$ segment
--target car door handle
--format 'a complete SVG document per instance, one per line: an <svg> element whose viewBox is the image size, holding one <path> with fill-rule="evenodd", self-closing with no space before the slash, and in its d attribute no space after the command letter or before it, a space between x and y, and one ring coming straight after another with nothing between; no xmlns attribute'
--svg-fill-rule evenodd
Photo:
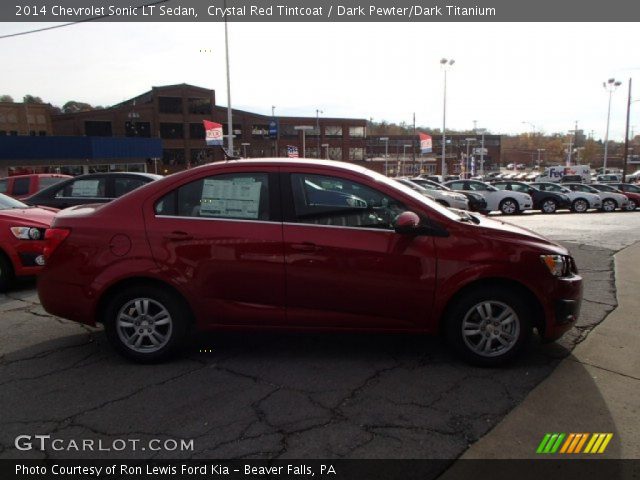
<svg viewBox="0 0 640 480"><path fill-rule="evenodd" d="M180 231L174 231L172 232L164 235L164 238L168 240L175 241L182 241L189 240L193 239L193 235L186 233L188 232Z"/></svg>
<svg viewBox="0 0 640 480"><path fill-rule="evenodd" d="M320 247L313 243L309 242L305 242L301 243L296 243L290 244L292 250L294 250L304 252L315 252L321 249L320 248Z"/></svg>

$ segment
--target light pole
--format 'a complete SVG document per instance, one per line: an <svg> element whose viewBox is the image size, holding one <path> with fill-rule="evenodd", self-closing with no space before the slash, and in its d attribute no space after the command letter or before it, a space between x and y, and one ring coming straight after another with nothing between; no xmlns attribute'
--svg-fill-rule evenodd
<svg viewBox="0 0 640 480"><path fill-rule="evenodd" d="M466 159L465 163L466 169L466 174L469 178L470 176L470 161L469 157L470 151L470 146L471 142L476 141L476 138L472 137L468 138L465 138L466 144L467 144L466 151Z"/></svg>
<svg viewBox="0 0 640 480"><path fill-rule="evenodd" d="M486 129L484 128L475 128L476 133L480 133L481 135L481 140L480 161L480 175L484 177L484 165L485 137ZM475 125L475 120L474 123Z"/></svg>
<svg viewBox="0 0 640 480"><path fill-rule="evenodd" d="M278 145L279 128L278 124L275 119L275 110L276 106L272 105L271 107L272 111L272 121L275 126L276 132L276 134L274 140L274 156L279 158Z"/></svg>
<svg viewBox="0 0 640 480"><path fill-rule="evenodd" d="M324 113L322 110L316 109L316 118L317 138L317 146L318 154L317 152L318 157L316 158L321 158L321 150L320 146L321 138L320 132L319 115Z"/></svg>
<svg viewBox="0 0 640 480"><path fill-rule="evenodd" d="M389 137L380 137L381 142L382 141L385 141L385 175L388 175L388 145Z"/></svg>
<svg viewBox="0 0 640 480"><path fill-rule="evenodd" d="M538 148L537 151L537 165L538 169L540 169L541 159L541 152L547 151L545 150L547 149Z"/></svg>
<svg viewBox="0 0 640 480"><path fill-rule="evenodd" d="M616 81L615 78L610 78L605 82L603 82L603 88L609 93L608 106L607 120L606 124L605 143L604 147L603 168L603 174L605 174L606 170L608 154L608 142L610 119L611 105L612 93L621 85L621 81Z"/></svg>
<svg viewBox="0 0 640 480"><path fill-rule="evenodd" d="M536 131L536 127L533 123L526 121L522 121L521 123L530 125L532 128L532 135L534 138Z"/></svg>
<svg viewBox="0 0 640 480"><path fill-rule="evenodd" d="M328 161L329 157L329 145L328 143L324 143L320 146L326 149L326 158Z"/></svg>
<svg viewBox="0 0 640 480"><path fill-rule="evenodd" d="M403 147L403 155L400 168L399 174L402 175L404 170L405 170L406 154L406 150L407 148L413 146L409 144L404 144Z"/></svg>
<svg viewBox="0 0 640 480"><path fill-rule="evenodd" d="M442 137L441 160L441 172L443 179L446 174L446 160L445 162L446 154L446 112L447 90L447 71L455 62L455 60L443 58L440 60L440 64L443 70L444 76L443 104L443 118Z"/></svg>
<svg viewBox="0 0 640 480"><path fill-rule="evenodd" d="M242 148L243 146L244 158L248 158L247 155L247 146L250 146L250 143L243 142L244 143L241 143Z"/></svg>
<svg viewBox="0 0 640 480"><path fill-rule="evenodd" d="M295 126L294 129L297 130L301 130L302 132L302 158L306 158L306 144L305 135L307 130L311 130L315 127L308 125L304 125L300 126Z"/></svg>
<svg viewBox="0 0 640 480"><path fill-rule="evenodd" d="M227 108L228 138L228 146L229 154L233 156L233 138L234 136L232 118L231 89L230 91L230 67L229 50L228 31L227 16L225 15L224 29L225 33L226 73L228 106ZM226 0L224 0L224 6L226 12Z"/></svg>

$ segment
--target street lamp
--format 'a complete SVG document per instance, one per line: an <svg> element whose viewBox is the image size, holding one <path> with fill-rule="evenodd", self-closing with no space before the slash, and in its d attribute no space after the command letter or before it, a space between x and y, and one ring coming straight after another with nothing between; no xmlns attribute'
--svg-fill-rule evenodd
<svg viewBox="0 0 640 480"><path fill-rule="evenodd" d="M329 157L329 145L328 143L324 143L320 146L326 149L326 158L328 161Z"/></svg>
<svg viewBox="0 0 640 480"><path fill-rule="evenodd" d="M319 114L323 114L324 113L322 110L316 109L316 118L317 136L317 140L318 158L321 158L321 151L320 146L321 138L320 133Z"/></svg>
<svg viewBox="0 0 640 480"><path fill-rule="evenodd" d="M470 177L470 161L469 157L470 151L470 146L471 142L477 141L475 137L471 137L469 138L465 138L465 141L467 145L466 150L466 162L465 162L468 178Z"/></svg>
<svg viewBox="0 0 640 480"><path fill-rule="evenodd" d="M608 141L610 120L611 102L612 97L612 93L621 85L621 81L616 81L615 78L610 78L605 82L603 82L603 88L609 93L607 118L605 138L604 152L603 165L603 174L607 173L606 172L607 161L608 153Z"/></svg>
<svg viewBox="0 0 640 480"><path fill-rule="evenodd" d="M480 161L480 175L484 177L484 164L485 138L485 134L487 130L484 128L475 128L475 132L481 134L481 140Z"/></svg>
<svg viewBox="0 0 640 480"><path fill-rule="evenodd" d="M406 162L406 148L413 146L410 144L404 144L403 147L403 155L402 159L399 173L402 175L405 168L403 167L405 166L404 162Z"/></svg>
<svg viewBox="0 0 640 480"><path fill-rule="evenodd" d="M307 130L311 130L315 127L308 125L303 125L301 126L294 126L294 130L301 130L302 132L302 158L306 158L306 144L305 135Z"/></svg>
<svg viewBox="0 0 640 480"><path fill-rule="evenodd" d="M379 138L381 141L385 141L385 175L388 175L388 147L389 137L381 137Z"/></svg>
<svg viewBox="0 0 640 480"><path fill-rule="evenodd" d="M539 148L537 150L537 165L538 169L540 168L541 160L541 155L540 157L541 152L547 151L545 150L547 149Z"/></svg>
<svg viewBox="0 0 640 480"><path fill-rule="evenodd" d="M241 143L242 148L243 146L244 158L248 158L247 155L247 146L250 146L250 143L243 142L244 143Z"/></svg>
<svg viewBox="0 0 640 480"><path fill-rule="evenodd" d="M440 60L440 64L443 70L444 76L443 104L443 117L442 138L441 161L441 172L443 179L446 174L446 160L445 162L446 154L446 110L447 88L447 71L455 62L455 60L443 58Z"/></svg>
<svg viewBox="0 0 640 480"><path fill-rule="evenodd" d="M228 105L227 110L228 138L228 148L230 155L233 155L233 139L234 137L233 132L232 109L231 97L230 76L229 42L228 37L228 29L227 18L225 14L224 26L225 42L226 75L227 89L227 101ZM224 0L224 6L226 12L226 0Z"/></svg>

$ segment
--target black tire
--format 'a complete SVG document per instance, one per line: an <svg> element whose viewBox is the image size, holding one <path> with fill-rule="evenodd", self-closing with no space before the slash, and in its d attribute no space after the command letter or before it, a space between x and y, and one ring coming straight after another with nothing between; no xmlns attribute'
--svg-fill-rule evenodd
<svg viewBox="0 0 640 480"><path fill-rule="evenodd" d="M547 214L551 214L556 212L557 210L557 203L554 199L550 198L547 198L542 201L541 209L540 209L542 213Z"/></svg>
<svg viewBox="0 0 640 480"><path fill-rule="evenodd" d="M505 198L500 202L499 207L500 212L505 215L514 215L519 213L519 207L518 203L515 199L511 198Z"/></svg>
<svg viewBox="0 0 640 480"><path fill-rule="evenodd" d="M607 198L603 200L601 210L604 212L614 212L618 206L616 201L611 198Z"/></svg>
<svg viewBox="0 0 640 480"><path fill-rule="evenodd" d="M573 202L571 208L572 211L576 213L586 213L589 207L589 203L586 199L580 198L573 200Z"/></svg>
<svg viewBox="0 0 640 480"><path fill-rule="evenodd" d="M15 276L13 266L10 261L3 252L0 252L0 292L6 291L13 282Z"/></svg>
<svg viewBox="0 0 640 480"><path fill-rule="evenodd" d="M140 285L129 287L116 293L108 302L103 318L103 322L107 338L117 351L127 358L140 363L156 363L167 359L176 354L181 348L187 335L191 321L188 308L184 301L168 290L151 285L147 286ZM161 313L160 308L164 308L168 314L169 324L159 324L165 320L166 316L160 318L157 325L147 323ZM118 318L123 314L131 318L132 323L138 322L135 326L127 327L118 323ZM142 340L139 347L125 343L125 339L130 333L131 339L140 337ZM148 300L146 309L140 309L131 304L137 299L141 301ZM148 345L157 340L156 335L164 337L158 349L156 345Z"/></svg>
<svg viewBox="0 0 640 480"><path fill-rule="evenodd" d="M636 201L630 198L624 210L627 211L633 211L637 209L638 205Z"/></svg>
<svg viewBox="0 0 640 480"><path fill-rule="evenodd" d="M465 293L455 299L445 318L444 333L448 342L463 360L474 365L492 367L503 365L514 360L528 346L532 332L531 309L518 291L506 288L479 287ZM476 320L481 322L482 318L476 307L487 302L494 302L492 312L498 316L504 313L509 313L506 309L502 310L499 304L503 304L513 312L513 319L505 327L511 328L512 344L500 354L500 348L505 349L498 337L492 337L496 331L495 323L485 326L482 332L478 326L478 333L463 334L463 323L467 318L467 325L474 324ZM472 346L477 339L479 349L483 347L479 344L486 338L484 343L496 348L485 355L478 354ZM510 313L502 322L508 321ZM504 340L499 331L498 336Z"/></svg>

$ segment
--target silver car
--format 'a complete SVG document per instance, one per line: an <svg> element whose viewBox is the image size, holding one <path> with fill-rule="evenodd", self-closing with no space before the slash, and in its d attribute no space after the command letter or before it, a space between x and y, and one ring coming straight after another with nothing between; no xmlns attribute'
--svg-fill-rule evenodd
<svg viewBox="0 0 640 480"><path fill-rule="evenodd" d="M395 180L405 185L422 194L431 198L444 206L464 210L469 210L469 203L466 196L455 192L451 192L443 190L432 189L428 189L418 184L407 178L396 178Z"/></svg>

